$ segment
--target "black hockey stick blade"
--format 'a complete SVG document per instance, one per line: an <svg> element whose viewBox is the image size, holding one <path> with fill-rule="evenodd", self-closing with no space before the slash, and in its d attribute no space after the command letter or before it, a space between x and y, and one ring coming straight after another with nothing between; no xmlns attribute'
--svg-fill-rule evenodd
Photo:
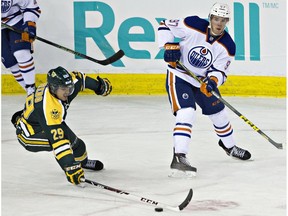
<svg viewBox="0 0 288 216"><path fill-rule="evenodd" d="M123 57L125 54L123 50L119 50L118 52L108 58L104 60L98 60L98 63L105 66L105 65L112 64L114 62L115 62Z"/></svg>
<svg viewBox="0 0 288 216"><path fill-rule="evenodd" d="M277 148L279 149L283 149L283 144L282 143L278 143L273 140L269 137L263 132L259 129L258 133L259 133L265 138L273 145Z"/></svg>
<svg viewBox="0 0 288 216"><path fill-rule="evenodd" d="M58 44L40 37L39 36L35 36L34 38L40 41L55 47L83 58L99 64L104 66L110 64L111 64L122 58L125 54L123 50L120 50L111 56L106 59L102 60L98 60L86 55L73 50ZM11 30L17 33L21 34L25 31L23 31L14 27L1 22L1 26L2 26Z"/></svg>
<svg viewBox="0 0 288 216"><path fill-rule="evenodd" d="M186 198L178 207L180 211L187 207L187 206L190 202L192 199L193 194L193 190L191 189L190 189L188 194Z"/></svg>

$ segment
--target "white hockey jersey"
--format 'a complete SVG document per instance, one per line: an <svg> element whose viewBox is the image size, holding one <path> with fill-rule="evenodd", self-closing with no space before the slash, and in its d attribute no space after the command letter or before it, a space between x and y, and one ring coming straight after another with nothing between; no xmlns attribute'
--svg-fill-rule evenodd
<svg viewBox="0 0 288 216"><path fill-rule="evenodd" d="M235 44L228 32L224 31L222 35L214 38L210 34L208 21L197 16L190 16L183 19L167 20L162 21L158 29L158 38L159 48L163 48L166 42L174 42L174 38L180 38L180 50L182 55L180 60L185 66L199 77L214 76L218 77L218 86L223 84L226 80L226 76L230 64L234 56L235 56L236 48ZM184 73L184 71L178 68L175 69L168 65L168 69L177 76L185 80L195 86L200 87L199 83L188 75Z"/></svg>
<svg viewBox="0 0 288 216"><path fill-rule="evenodd" d="M30 21L37 22L38 19L41 13L41 11L36 1L37 0L1 0L1 21L11 26L15 25L17 23L22 19L23 19L23 23L27 21Z"/></svg>

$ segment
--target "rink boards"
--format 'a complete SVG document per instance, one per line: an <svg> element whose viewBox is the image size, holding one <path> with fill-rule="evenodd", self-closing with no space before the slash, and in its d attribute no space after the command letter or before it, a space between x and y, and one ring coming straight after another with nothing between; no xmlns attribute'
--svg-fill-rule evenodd
<svg viewBox="0 0 288 216"><path fill-rule="evenodd" d="M222 95L235 96L258 96L281 97L286 97L286 77L255 76L242 76L230 75L223 86L220 87ZM158 95L165 94L165 74L114 74L104 74L100 73L100 77L107 77L111 81L113 88L112 94L117 95ZM25 93L24 91L16 81L12 75L8 74L2 74L2 94L12 94ZM36 86L46 81L46 74L36 74ZM89 94L94 93L89 91L85 91L84 94ZM96 74L88 74L89 76L96 77Z"/></svg>

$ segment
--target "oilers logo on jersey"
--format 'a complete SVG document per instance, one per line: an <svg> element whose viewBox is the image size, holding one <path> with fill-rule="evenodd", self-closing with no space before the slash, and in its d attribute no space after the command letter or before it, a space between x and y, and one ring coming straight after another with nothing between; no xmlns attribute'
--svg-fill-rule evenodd
<svg viewBox="0 0 288 216"><path fill-rule="evenodd" d="M10 10L11 6L12 6L13 0L2 0L1 3L1 12L4 13Z"/></svg>
<svg viewBox="0 0 288 216"><path fill-rule="evenodd" d="M213 61L213 56L211 51L207 48L203 46L196 46L189 51L188 56L188 60L191 65L198 68L209 68Z"/></svg>
<svg viewBox="0 0 288 216"><path fill-rule="evenodd" d="M183 99L187 100L189 98L189 94L187 93L183 93L182 96Z"/></svg>

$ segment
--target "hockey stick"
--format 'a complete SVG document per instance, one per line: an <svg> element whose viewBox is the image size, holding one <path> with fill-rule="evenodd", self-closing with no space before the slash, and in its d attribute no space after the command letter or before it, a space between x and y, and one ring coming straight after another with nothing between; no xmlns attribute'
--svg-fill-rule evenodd
<svg viewBox="0 0 288 216"><path fill-rule="evenodd" d="M243 120L251 127L266 139L273 145L277 148L279 149L283 149L283 147L282 143L278 143L273 140L262 131L254 124L247 118L238 111L231 105L218 94L215 91L211 91L211 93L231 110ZM191 71L179 61L177 61L177 64L187 72L187 73L201 84L204 82Z"/></svg>
<svg viewBox="0 0 288 216"><path fill-rule="evenodd" d="M86 59L104 66L112 63L120 59L125 55L123 50L119 50L118 52L106 59L102 60L98 60L83 54L55 43L45 39L38 36L35 36L35 39L63 50ZM1 23L1 26L5 27L17 33L22 34L24 31L17 29L12 26L8 25L4 23Z"/></svg>
<svg viewBox="0 0 288 216"><path fill-rule="evenodd" d="M159 207L168 209L174 211L180 211L182 210L188 205L192 198L193 194L193 190L191 189L190 189L188 194L184 201L178 206L176 206L176 207L164 204L157 201L154 201L150 199L135 195L131 194L128 192L105 185L102 184L91 180L81 178L82 182L84 182L99 188L114 192L121 195L125 195L128 198L132 199L136 201L140 201L140 202L152 205L156 207Z"/></svg>

